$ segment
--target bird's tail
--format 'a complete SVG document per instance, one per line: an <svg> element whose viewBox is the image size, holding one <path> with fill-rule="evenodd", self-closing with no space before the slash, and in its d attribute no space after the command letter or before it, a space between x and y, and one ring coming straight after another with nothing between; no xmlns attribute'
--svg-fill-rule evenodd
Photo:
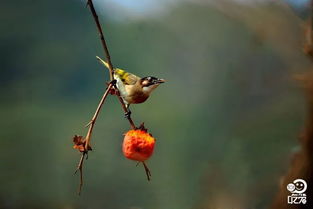
<svg viewBox="0 0 313 209"><path fill-rule="evenodd" d="M101 57L96 56L96 57L100 63L104 65L108 70L109 68L109 64L105 61L100 58ZM114 69L113 68L113 70L114 70Z"/></svg>

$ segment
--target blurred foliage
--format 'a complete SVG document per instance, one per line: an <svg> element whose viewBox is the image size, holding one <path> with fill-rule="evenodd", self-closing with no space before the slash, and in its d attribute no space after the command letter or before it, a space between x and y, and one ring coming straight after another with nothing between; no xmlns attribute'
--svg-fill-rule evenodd
<svg viewBox="0 0 313 209"><path fill-rule="evenodd" d="M157 17L127 21L115 21L100 12L100 18L102 22L114 65L128 70L140 76L152 75L164 78L169 81L157 89L147 103L132 106L133 116L137 124L143 121L158 141L154 155L148 163L152 173L152 182L146 182L143 168L124 158L121 151L122 136L129 128L118 102L114 97L107 100L96 124L92 144L94 149L90 154L85 166L85 183L81 197L77 197L78 176L72 176L79 157L70 140L74 134L84 135L87 130L83 127L90 119L104 90L108 74L94 57L103 54L92 17L82 1L23 1L17 3L13 1L2 2L0 15L1 23L1 84L0 88L1 98L0 165L0 208L75 208L146 209L233 208L266 208L271 201L279 183L279 178L286 170L292 151L296 148L298 135L304 123L305 105L302 93L291 76L312 68L311 62L301 52L302 34L301 21L285 6L272 3L251 8L225 2L215 6L186 3L172 7L170 11Z"/></svg>

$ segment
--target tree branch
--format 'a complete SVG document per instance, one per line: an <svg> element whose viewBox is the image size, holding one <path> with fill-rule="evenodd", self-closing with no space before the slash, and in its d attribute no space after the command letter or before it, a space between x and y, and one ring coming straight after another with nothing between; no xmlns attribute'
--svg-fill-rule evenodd
<svg viewBox="0 0 313 209"><path fill-rule="evenodd" d="M105 40L103 32L98 16L94 7L93 2L92 0L87 0L87 4L89 7L95 21L100 38L102 46L104 50L110 73L110 80L111 82L114 78L114 69L111 60L110 54ZM128 111L124 102L120 95L119 91L115 84L114 85L114 89L116 90L117 94L117 96L121 104L125 114L126 113L129 112ZM136 129L136 127L133 121L130 116L126 118L128 119L128 120L132 129Z"/></svg>
<svg viewBox="0 0 313 209"><path fill-rule="evenodd" d="M106 59L108 63L110 72L110 80L112 81L114 79L113 74L114 70L111 60L107 45L105 40L102 28L100 24L100 22L98 16L94 7L93 2L92 0L87 0L87 4L89 7L95 21L99 34L101 42L102 45L104 50Z"/></svg>
<svg viewBox="0 0 313 209"><path fill-rule="evenodd" d="M83 152L82 154L76 170L75 173L76 174L78 170L80 173L80 182L78 190L78 195L80 195L82 190L83 182L83 164L85 157L87 154L87 152Z"/></svg>
<svg viewBox="0 0 313 209"><path fill-rule="evenodd" d="M114 82L110 82L110 83L102 97L102 98L100 101L95 113L91 120L86 126L89 127L86 137L84 140L84 148L82 152L81 151L82 154L76 170L75 173L76 174L78 170L80 173L80 182L78 192L79 196L81 193L81 192L83 184L83 165L85 157L88 158L88 151L91 150L90 142L92 133L95 123L100 111L103 104L112 88L113 88Z"/></svg>
<svg viewBox="0 0 313 209"><path fill-rule="evenodd" d="M100 111L103 104L105 100L109 94L111 90L114 85L114 82L111 82L107 88L101 99L95 112L94 115L91 120L86 126L88 127L89 125L88 133L87 131L86 140L85 149L88 153L88 150L90 150L90 142L92 133L95 123Z"/></svg>
<svg viewBox="0 0 313 209"><path fill-rule="evenodd" d="M102 46L104 50L106 59L108 64L110 75L110 82L98 105L98 106L91 120L85 127L89 127L85 140L82 136L80 139L81 141L78 143L83 143L83 148L82 146L80 150L82 154L76 170L75 173L76 174L78 170L80 173L80 181L78 193L80 196L83 184L83 166L84 160L88 158L88 153L91 149L90 143L93 130L94 127L98 116L101 109L104 103L104 102L111 91L113 89L114 89L119 100L122 106L124 112L127 113L128 111L116 85L116 80L114 80L114 69L111 60L108 48L106 43L101 25L97 14L93 4L92 0L87 0L87 4L89 7L94 19L100 38ZM127 118L129 122L132 129L136 129L136 127L133 121L130 116ZM148 171L145 166L148 178L149 178Z"/></svg>

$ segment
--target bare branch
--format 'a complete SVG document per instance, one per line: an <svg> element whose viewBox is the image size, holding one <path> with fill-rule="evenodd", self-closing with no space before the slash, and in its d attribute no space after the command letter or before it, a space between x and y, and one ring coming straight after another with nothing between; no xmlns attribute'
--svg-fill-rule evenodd
<svg viewBox="0 0 313 209"><path fill-rule="evenodd" d="M80 182L78 190L78 195L80 195L82 190L83 182L83 164L85 157L87 154L87 152L82 152L82 153L79 163L75 172L76 175L77 171L81 172L80 173Z"/></svg>
<svg viewBox="0 0 313 209"><path fill-rule="evenodd" d="M87 0L87 4L89 7L95 21L100 38L102 46L104 50L106 59L107 61L110 74L110 82L98 105L98 106L90 122L85 126L89 128L85 140L81 136L80 139L79 144L77 144L77 149L79 149L82 154L75 173L76 174L78 170L80 173L80 182L78 192L79 196L81 194L83 183L83 166L84 160L88 158L88 152L91 148L90 143L92 134L97 118L102 107L107 97L112 91L114 89L119 100L122 106L124 112L127 114L128 110L122 98L116 85L116 80L114 80L114 69L111 60L109 52L104 36L99 19L93 4L92 0ZM145 163L143 162L144 167L147 175L148 180L150 180L151 173ZM128 120L132 129L137 129L133 121L130 117L127 117ZM82 143L84 147L80 147Z"/></svg>
<svg viewBox="0 0 313 209"><path fill-rule="evenodd" d="M108 66L110 73L110 80L112 81L114 78L114 69L111 60L110 54L105 40L103 32L98 16L94 7L93 2L92 0L87 0L87 5L88 5L90 9L96 24L99 34L101 42L102 45L104 50L106 59L108 64ZM115 84L114 87L118 93L117 95L120 102L125 113L129 112L128 111L124 102L119 93L119 91ZM132 129L136 129L136 127L134 123L131 118L132 117L127 117L128 120Z"/></svg>
<svg viewBox="0 0 313 209"><path fill-rule="evenodd" d="M113 71L114 73L113 67L110 56L106 42L104 36L102 28L100 24L100 22L98 16L94 7L93 2L92 0L87 0L87 5L88 5L90 9L96 24L99 34L101 42L102 45L105 53L105 56L107 60L109 66L110 74L110 79L112 82L113 78Z"/></svg>
<svg viewBox="0 0 313 209"><path fill-rule="evenodd" d="M114 85L112 81L107 88L100 101L92 119L91 120L88 124L89 128L86 137L86 141L85 148L87 151L87 153L90 147L90 144L91 136L95 123L100 111L103 104L105 100L109 94L113 85Z"/></svg>
<svg viewBox="0 0 313 209"><path fill-rule="evenodd" d="M76 174L78 170L80 173L80 182L78 192L79 196L81 193L81 192L83 184L83 163L86 156L86 160L88 156L88 151L91 150L90 142L92 133L95 123L100 111L103 104L109 93L113 87L113 82L111 82L107 88L99 104L93 117L89 123L88 124L89 127L86 138L85 139L85 146L84 151L83 151L75 173Z"/></svg>

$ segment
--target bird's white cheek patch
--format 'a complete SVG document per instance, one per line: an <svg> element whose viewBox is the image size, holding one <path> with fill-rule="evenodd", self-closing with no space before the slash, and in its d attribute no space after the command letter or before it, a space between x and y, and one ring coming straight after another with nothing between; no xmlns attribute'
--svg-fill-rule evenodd
<svg viewBox="0 0 313 209"><path fill-rule="evenodd" d="M143 91L146 93L150 93L151 91L157 87L157 85L150 85L152 86L144 87L143 86Z"/></svg>
<svg viewBox="0 0 313 209"><path fill-rule="evenodd" d="M143 91L146 93L148 93L152 90L148 87L143 87Z"/></svg>

